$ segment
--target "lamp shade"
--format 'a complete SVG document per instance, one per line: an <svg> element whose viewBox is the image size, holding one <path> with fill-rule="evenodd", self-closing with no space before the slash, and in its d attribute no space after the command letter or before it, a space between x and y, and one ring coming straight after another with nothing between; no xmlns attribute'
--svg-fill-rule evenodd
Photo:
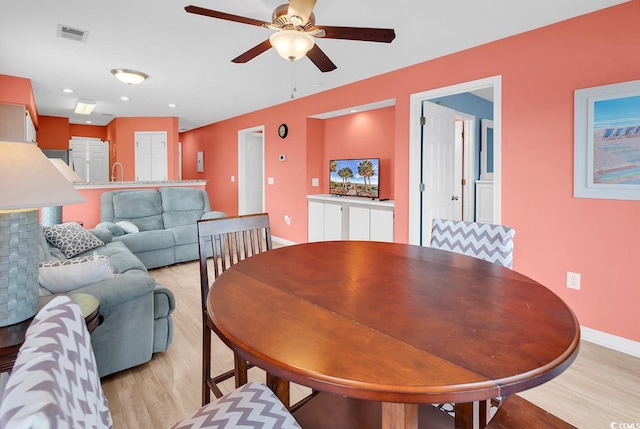
<svg viewBox="0 0 640 429"><path fill-rule="evenodd" d="M78 192L66 177L62 174L57 169L36 145L32 143L10 142L0 142L0 189L0 210L6 210L52 206L80 203L85 202L85 198Z"/></svg>
<svg viewBox="0 0 640 429"><path fill-rule="evenodd" d="M295 30L282 30L272 34L269 39L271 44L277 51L281 57L293 61L297 60L305 56L306 54L315 44L312 36L304 32Z"/></svg>
<svg viewBox="0 0 640 429"><path fill-rule="evenodd" d="M59 158L50 158L49 160L56 168L68 181L72 183L77 182L86 182L63 160Z"/></svg>

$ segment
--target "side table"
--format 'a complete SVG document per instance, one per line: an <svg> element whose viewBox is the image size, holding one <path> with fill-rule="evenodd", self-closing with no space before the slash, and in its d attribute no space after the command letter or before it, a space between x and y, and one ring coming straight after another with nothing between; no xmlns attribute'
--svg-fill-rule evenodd
<svg viewBox="0 0 640 429"><path fill-rule="evenodd" d="M33 319L33 317L22 322L0 328L0 373L11 371L17 357L19 350L25 339L26 332ZM99 312L100 300L93 295L81 293L69 293L68 295L79 304L90 334L98 327L102 320ZM40 297L38 301L38 307L41 308L48 302L59 294Z"/></svg>

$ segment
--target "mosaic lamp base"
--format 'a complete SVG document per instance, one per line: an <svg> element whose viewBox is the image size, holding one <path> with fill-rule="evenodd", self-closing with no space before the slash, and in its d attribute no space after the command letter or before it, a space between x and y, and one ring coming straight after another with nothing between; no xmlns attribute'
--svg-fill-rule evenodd
<svg viewBox="0 0 640 429"><path fill-rule="evenodd" d="M0 327L6 326L21 322L34 316L38 310L38 294L39 290L38 275L38 254L37 250L38 242L39 214L38 210L29 209L22 211L0 211Z"/></svg>

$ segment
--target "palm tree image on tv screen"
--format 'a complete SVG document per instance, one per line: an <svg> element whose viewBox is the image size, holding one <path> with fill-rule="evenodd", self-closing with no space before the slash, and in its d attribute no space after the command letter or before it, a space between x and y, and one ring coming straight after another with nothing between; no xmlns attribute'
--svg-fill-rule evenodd
<svg viewBox="0 0 640 429"><path fill-rule="evenodd" d="M375 158L359 159L330 160L330 195L362 197L375 198L379 198L379 159Z"/></svg>

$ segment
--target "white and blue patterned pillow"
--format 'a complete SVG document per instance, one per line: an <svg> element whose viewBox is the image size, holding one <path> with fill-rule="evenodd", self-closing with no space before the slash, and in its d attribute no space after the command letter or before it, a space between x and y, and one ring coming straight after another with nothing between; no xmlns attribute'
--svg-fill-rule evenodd
<svg viewBox="0 0 640 429"><path fill-rule="evenodd" d="M95 251L93 256L87 256L55 261L39 262L39 284L51 293L65 293L90 284L114 277L114 273L108 256L102 255L98 255Z"/></svg>
<svg viewBox="0 0 640 429"><path fill-rule="evenodd" d="M69 222L65 223L47 226L43 226L43 233L48 242L62 251L67 258L71 258L79 254L97 247L105 245L105 243L90 232L86 230L79 224L75 222Z"/></svg>

